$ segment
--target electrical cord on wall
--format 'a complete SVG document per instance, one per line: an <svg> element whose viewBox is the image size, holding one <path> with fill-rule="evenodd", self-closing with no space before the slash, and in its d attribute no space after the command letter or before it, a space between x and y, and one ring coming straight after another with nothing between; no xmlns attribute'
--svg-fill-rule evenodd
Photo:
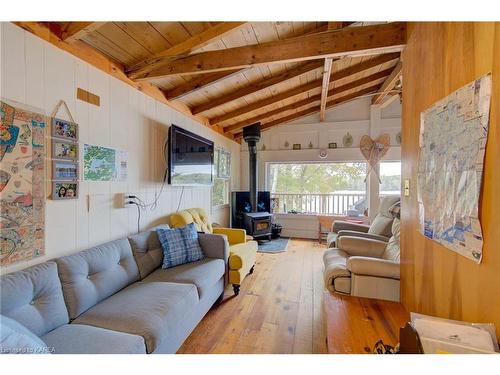
<svg viewBox="0 0 500 375"><path fill-rule="evenodd" d="M181 204L184 192L184 188L186 187L182 186L181 193L178 204L176 211L177 212L179 211Z"/></svg>
<svg viewBox="0 0 500 375"><path fill-rule="evenodd" d="M138 213L137 224L137 232L138 234L140 233L140 229L141 211L141 206L136 202L131 200L126 202L127 204L131 204L136 205Z"/></svg>
<svg viewBox="0 0 500 375"><path fill-rule="evenodd" d="M155 197L154 201L150 203L145 203L143 200L136 196L127 196L131 199L134 199L139 208L146 210L149 207L152 212L158 207L158 203L161 196L164 190L167 181L168 171L168 162L167 157L168 137L167 137L163 145L163 153L165 156L165 160L166 166L161 187L159 192Z"/></svg>

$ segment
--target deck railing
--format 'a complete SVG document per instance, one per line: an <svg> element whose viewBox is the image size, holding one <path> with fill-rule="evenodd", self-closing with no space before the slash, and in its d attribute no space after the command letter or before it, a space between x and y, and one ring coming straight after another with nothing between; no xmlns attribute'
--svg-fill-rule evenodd
<svg viewBox="0 0 500 375"><path fill-rule="evenodd" d="M271 193L271 198L278 198L278 209L274 212L289 212L293 210L302 213L311 213L325 215L346 215L348 210L354 209L354 204L366 197L366 194L355 192L357 193L329 193L325 194L317 193Z"/></svg>

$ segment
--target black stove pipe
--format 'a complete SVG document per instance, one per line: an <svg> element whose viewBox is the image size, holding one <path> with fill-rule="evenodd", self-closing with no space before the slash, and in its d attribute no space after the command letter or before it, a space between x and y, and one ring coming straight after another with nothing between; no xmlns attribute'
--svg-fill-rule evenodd
<svg viewBox="0 0 500 375"><path fill-rule="evenodd" d="M249 155L249 185L250 203L252 207L252 212L258 212L258 185L257 162L257 144L260 140L260 128L261 122L256 123L243 128L243 138L248 145Z"/></svg>

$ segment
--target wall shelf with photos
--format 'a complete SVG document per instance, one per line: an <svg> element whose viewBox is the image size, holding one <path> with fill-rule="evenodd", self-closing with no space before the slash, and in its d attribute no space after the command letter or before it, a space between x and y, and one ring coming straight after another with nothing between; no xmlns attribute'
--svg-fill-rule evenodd
<svg viewBox="0 0 500 375"><path fill-rule="evenodd" d="M73 121L68 121L53 117L51 121L52 167L52 192L51 199L57 200L77 199L79 194L79 146L78 141L79 131L79 127L77 123ZM68 113L71 118L73 117Z"/></svg>

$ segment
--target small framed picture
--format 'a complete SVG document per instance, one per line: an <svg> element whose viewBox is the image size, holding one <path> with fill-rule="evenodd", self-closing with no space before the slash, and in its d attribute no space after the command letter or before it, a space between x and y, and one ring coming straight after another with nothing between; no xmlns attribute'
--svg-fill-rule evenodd
<svg viewBox="0 0 500 375"><path fill-rule="evenodd" d="M336 149L337 147L337 143L335 142L330 142L332 143L328 143L328 148L331 149Z"/></svg>
<svg viewBox="0 0 500 375"><path fill-rule="evenodd" d="M77 162L69 161L55 161L55 159L52 163L52 175L53 180L58 181L78 180L79 171Z"/></svg>
<svg viewBox="0 0 500 375"><path fill-rule="evenodd" d="M53 182L52 191L52 199L56 200L77 199L79 192L79 182Z"/></svg>
<svg viewBox="0 0 500 375"><path fill-rule="evenodd" d="M293 144L293 150L301 150L301 144Z"/></svg>
<svg viewBox="0 0 500 375"><path fill-rule="evenodd" d="M78 157L78 144L73 142L55 139L52 139L52 158L56 159L71 160L77 161Z"/></svg>
<svg viewBox="0 0 500 375"><path fill-rule="evenodd" d="M74 141L78 141L78 124L68 121L60 119L54 118L52 120L52 131L51 133L53 137L61 138Z"/></svg>

